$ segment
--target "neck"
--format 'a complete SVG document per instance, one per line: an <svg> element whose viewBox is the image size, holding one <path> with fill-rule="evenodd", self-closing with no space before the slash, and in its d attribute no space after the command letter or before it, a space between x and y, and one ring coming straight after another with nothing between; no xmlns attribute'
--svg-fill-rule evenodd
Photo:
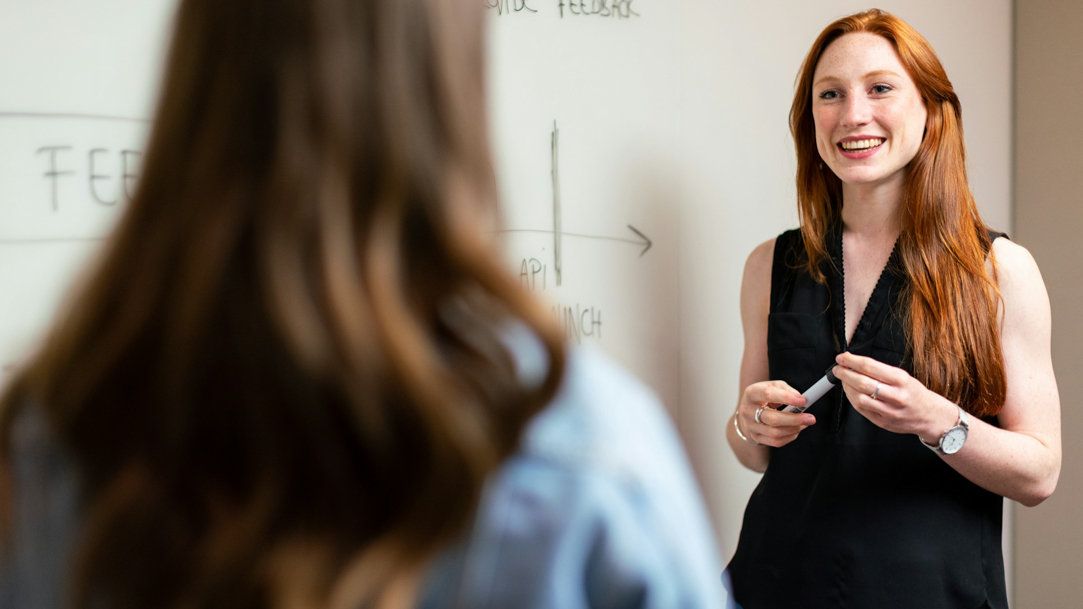
<svg viewBox="0 0 1083 609"><path fill-rule="evenodd" d="M900 180L895 183L868 185L855 185L843 184L843 197L842 218L844 230L851 233L859 233L863 236L873 238L882 237L893 242L901 231L902 197L902 184Z"/></svg>

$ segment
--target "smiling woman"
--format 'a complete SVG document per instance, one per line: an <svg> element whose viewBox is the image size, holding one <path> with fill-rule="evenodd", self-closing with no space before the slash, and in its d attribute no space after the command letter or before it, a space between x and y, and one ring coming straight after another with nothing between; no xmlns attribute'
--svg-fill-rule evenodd
<svg viewBox="0 0 1083 609"><path fill-rule="evenodd" d="M1033 506L1048 497L1056 486L1061 459L1058 393L1050 355L1050 313L1045 287L1031 255L982 223L967 181L959 99L928 42L901 19L876 9L837 20L821 33L806 58L797 81L790 122L797 153L797 192L801 226L755 248L746 264L740 300L745 341L740 377L742 392L727 439L740 462L765 475L749 500L736 552L729 566L736 600L746 609L856 607L1007 608L1001 540L1003 497ZM800 394L829 368L840 383L814 404Z"/></svg>
<svg viewBox="0 0 1083 609"><path fill-rule="evenodd" d="M905 167L916 154L921 144L927 114L919 92L887 39L874 34L856 33L841 38L826 49L815 70L812 103L816 132L816 145L820 156L836 176L846 185L878 188L888 184L895 191L902 188Z"/></svg>

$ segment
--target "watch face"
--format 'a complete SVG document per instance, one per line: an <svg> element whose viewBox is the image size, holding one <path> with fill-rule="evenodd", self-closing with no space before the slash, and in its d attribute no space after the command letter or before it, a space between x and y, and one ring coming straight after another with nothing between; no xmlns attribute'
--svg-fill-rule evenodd
<svg viewBox="0 0 1083 609"><path fill-rule="evenodd" d="M967 430L959 425L950 429L943 437L940 444L941 449L944 454L953 454L959 451L964 444L967 437Z"/></svg>

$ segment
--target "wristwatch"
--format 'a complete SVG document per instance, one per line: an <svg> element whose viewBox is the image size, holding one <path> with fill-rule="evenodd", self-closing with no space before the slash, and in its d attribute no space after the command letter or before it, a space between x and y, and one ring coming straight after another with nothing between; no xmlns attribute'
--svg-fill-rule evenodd
<svg viewBox="0 0 1083 609"><path fill-rule="evenodd" d="M969 427L969 416L962 408L957 406L959 413L959 417L957 423L941 435L937 444L932 444L926 443L918 436L920 442L929 449L939 454L946 455L956 454L964 445L968 435Z"/></svg>

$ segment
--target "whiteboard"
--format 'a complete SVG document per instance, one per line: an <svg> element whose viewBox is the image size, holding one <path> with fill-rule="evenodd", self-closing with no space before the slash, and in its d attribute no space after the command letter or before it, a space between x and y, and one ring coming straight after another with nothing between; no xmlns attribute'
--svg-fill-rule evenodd
<svg viewBox="0 0 1083 609"><path fill-rule="evenodd" d="M25 2L3 0L0 24L0 178L0 364L5 378L17 360L31 348L53 315L68 285L97 247L129 197L138 174L172 3L143 0L107 0L90 3L64 0Z"/></svg>
<svg viewBox="0 0 1083 609"><path fill-rule="evenodd" d="M508 268L551 307L572 342L602 349L644 379L660 395L682 434L715 523L720 553L727 558L735 545L743 507L757 477L741 468L725 446L724 426L735 404L741 343L738 296L743 260L755 245L796 224L793 149L786 122L796 71L818 31L832 19L865 8L864 4L840 0L483 0L489 8L490 105L496 168L505 205L504 241ZM31 347L58 307L62 295L114 221L137 174L173 2L169 0L0 0L0 201L0 361L6 373ZM1011 0L901 0L880 4L915 25L937 50L963 102L972 185L986 219L996 228L1010 229Z"/></svg>
<svg viewBox="0 0 1083 609"><path fill-rule="evenodd" d="M679 187L680 75L673 60L678 41L680 12L672 10L642 12L641 2L579 3L540 2L536 0L489 0L493 21L490 31L490 91L496 166L505 207L506 241L510 262L525 285L547 301L572 343L597 345L643 377L675 408L679 401L679 277L677 273Z"/></svg>

